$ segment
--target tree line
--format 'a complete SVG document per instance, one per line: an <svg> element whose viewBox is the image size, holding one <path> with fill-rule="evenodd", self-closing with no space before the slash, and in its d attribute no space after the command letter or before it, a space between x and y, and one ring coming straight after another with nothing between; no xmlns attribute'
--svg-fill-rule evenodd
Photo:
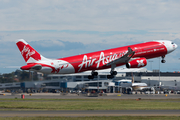
<svg viewBox="0 0 180 120"><path fill-rule="evenodd" d="M37 72L33 72L18 70L15 71L10 73L8 73L0 74L0 83L7 83L16 82L31 81L31 80L36 81L38 80Z"/></svg>

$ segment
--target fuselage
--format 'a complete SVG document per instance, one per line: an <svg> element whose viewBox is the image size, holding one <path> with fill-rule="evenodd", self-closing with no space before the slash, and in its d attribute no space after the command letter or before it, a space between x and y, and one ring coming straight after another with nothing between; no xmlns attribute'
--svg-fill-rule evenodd
<svg viewBox="0 0 180 120"><path fill-rule="evenodd" d="M42 69L38 71L46 73L69 74L70 73L76 73L91 70L97 70L110 68L112 66L106 66L106 64L119 58L125 55L128 51L128 47L130 47L135 53L132 58L133 59L138 58L142 58L149 59L157 57L164 56L169 53L175 50L177 46L177 45L167 40L161 40L157 41L152 41L138 44L121 47L105 50L89 53L79 55L63 58L61 58L53 60L47 59L49 60L42 60L37 62L36 64L38 64L42 65ZM121 64L116 64L116 67L119 66L127 64L125 63L119 63Z"/></svg>

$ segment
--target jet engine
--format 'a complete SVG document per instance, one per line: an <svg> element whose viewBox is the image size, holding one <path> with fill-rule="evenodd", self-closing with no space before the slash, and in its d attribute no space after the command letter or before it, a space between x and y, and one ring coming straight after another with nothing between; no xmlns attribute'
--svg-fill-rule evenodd
<svg viewBox="0 0 180 120"><path fill-rule="evenodd" d="M147 61L146 58L138 58L136 59L135 59L127 63L126 62L126 67L129 68L139 68L143 67L147 65Z"/></svg>

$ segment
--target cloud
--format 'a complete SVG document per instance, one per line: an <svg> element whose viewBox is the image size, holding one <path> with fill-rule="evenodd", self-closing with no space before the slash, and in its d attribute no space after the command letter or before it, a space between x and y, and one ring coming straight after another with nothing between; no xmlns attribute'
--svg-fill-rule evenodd
<svg viewBox="0 0 180 120"><path fill-rule="evenodd" d="M59 47L63 47L65 45L61 41L57 41L57 40L51 41L51 40L43 40L43 41L41 40L41 41L40 40L38 44L40 44L40 46L45 47L45 48L50 46L59 46ZM36 43L34 43L35 45ZM34 41L35 42L35 41ZM41 42L42 41L42 42Z"/></svg>
<svg viewBox="0 0 180 120"><path fill-rule="evenodd" d="M56 51L65 50L70 51L68 50L73 50L80 49L78 48L84 49L84 44L83 44L79 42L73 42L58 40L41 40L37 41L32 41L29 43L32 47L36 48L40 51L45 51L43 52L52 51Z"/></svg>
<svg viewBox="0 0 180 120"><path fill-rule="evenodd" d="M180 10L179 5L180 1L176 0L175 1L153 0L149 1L129 0L97 0L73 0L69 1L65 0L46 0L40 1L30 0L32 1L24 0L20 0L16 1L12 0L1 0L0 9L1 18L0 27L0 57L1 55L0 66L13 65L24 65L24 62L20 54L15 45L15 40L20 39L24 39L36 49L44 55L42 56L53 58L70 56L99 50L134 44L148 41L161 39L172 40L180 46L180 15L179 17ZM162 66L168 65L164 69L167 70L166 68L179 65L178 57L180 48L177 49L177 50L167 56L167 63ZM154 62L154 66L158 66L158 62ZM4 71L2 68L0 72Z"/></svg>
<svg viewBox="0 0 180 120"><path fill-rule="evenodd" d="M16 30L45 30L43 29L52 30L78 30L101 31L128 31L134 29L143 30L147 29L154 30L180 30L177 26L179 22L179 16L176 14L180 12L179 5L180 1L174 1L176 2L162 0L158 1L155 0L151 1L124 0L120 1L114 0L110 1L106 0L101 0L95 1L97 0L85 1L65 1L67 0L59 1L53 0L35 1L28 1L20 0L17 2L11 1L2 1L0 6L1 10L1 21L0 25L1 25L0 31L5 30L9 31Z"/></svg>

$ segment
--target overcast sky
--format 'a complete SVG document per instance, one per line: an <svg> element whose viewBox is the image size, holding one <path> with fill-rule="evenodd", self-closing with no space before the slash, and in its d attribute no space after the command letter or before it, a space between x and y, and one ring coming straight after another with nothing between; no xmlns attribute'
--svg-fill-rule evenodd
<svg viewBox="0 0 180 120"><path fill-rule="evenodd" d="M8 73L16 70L18 68L4 68L8 66L22 66L26 64L14 42L18 39L24 39L33 47L44 56L50 58L57 58L80 54L81 53L93 52L93 51L106 49L144 42L152 40L158 40L162 39L171 40L179 45L178 49L172 53L166 56L166 64L160 64L161 71L180 71L180 52L179 54L180 46L180 0L152 0L148 1L142 0L0 0L0 69L0 73ZM155 59L150 60L154 62L148 62L147 68L148 70L155 69L159 69L159 59L155 58Z"/></svg>

